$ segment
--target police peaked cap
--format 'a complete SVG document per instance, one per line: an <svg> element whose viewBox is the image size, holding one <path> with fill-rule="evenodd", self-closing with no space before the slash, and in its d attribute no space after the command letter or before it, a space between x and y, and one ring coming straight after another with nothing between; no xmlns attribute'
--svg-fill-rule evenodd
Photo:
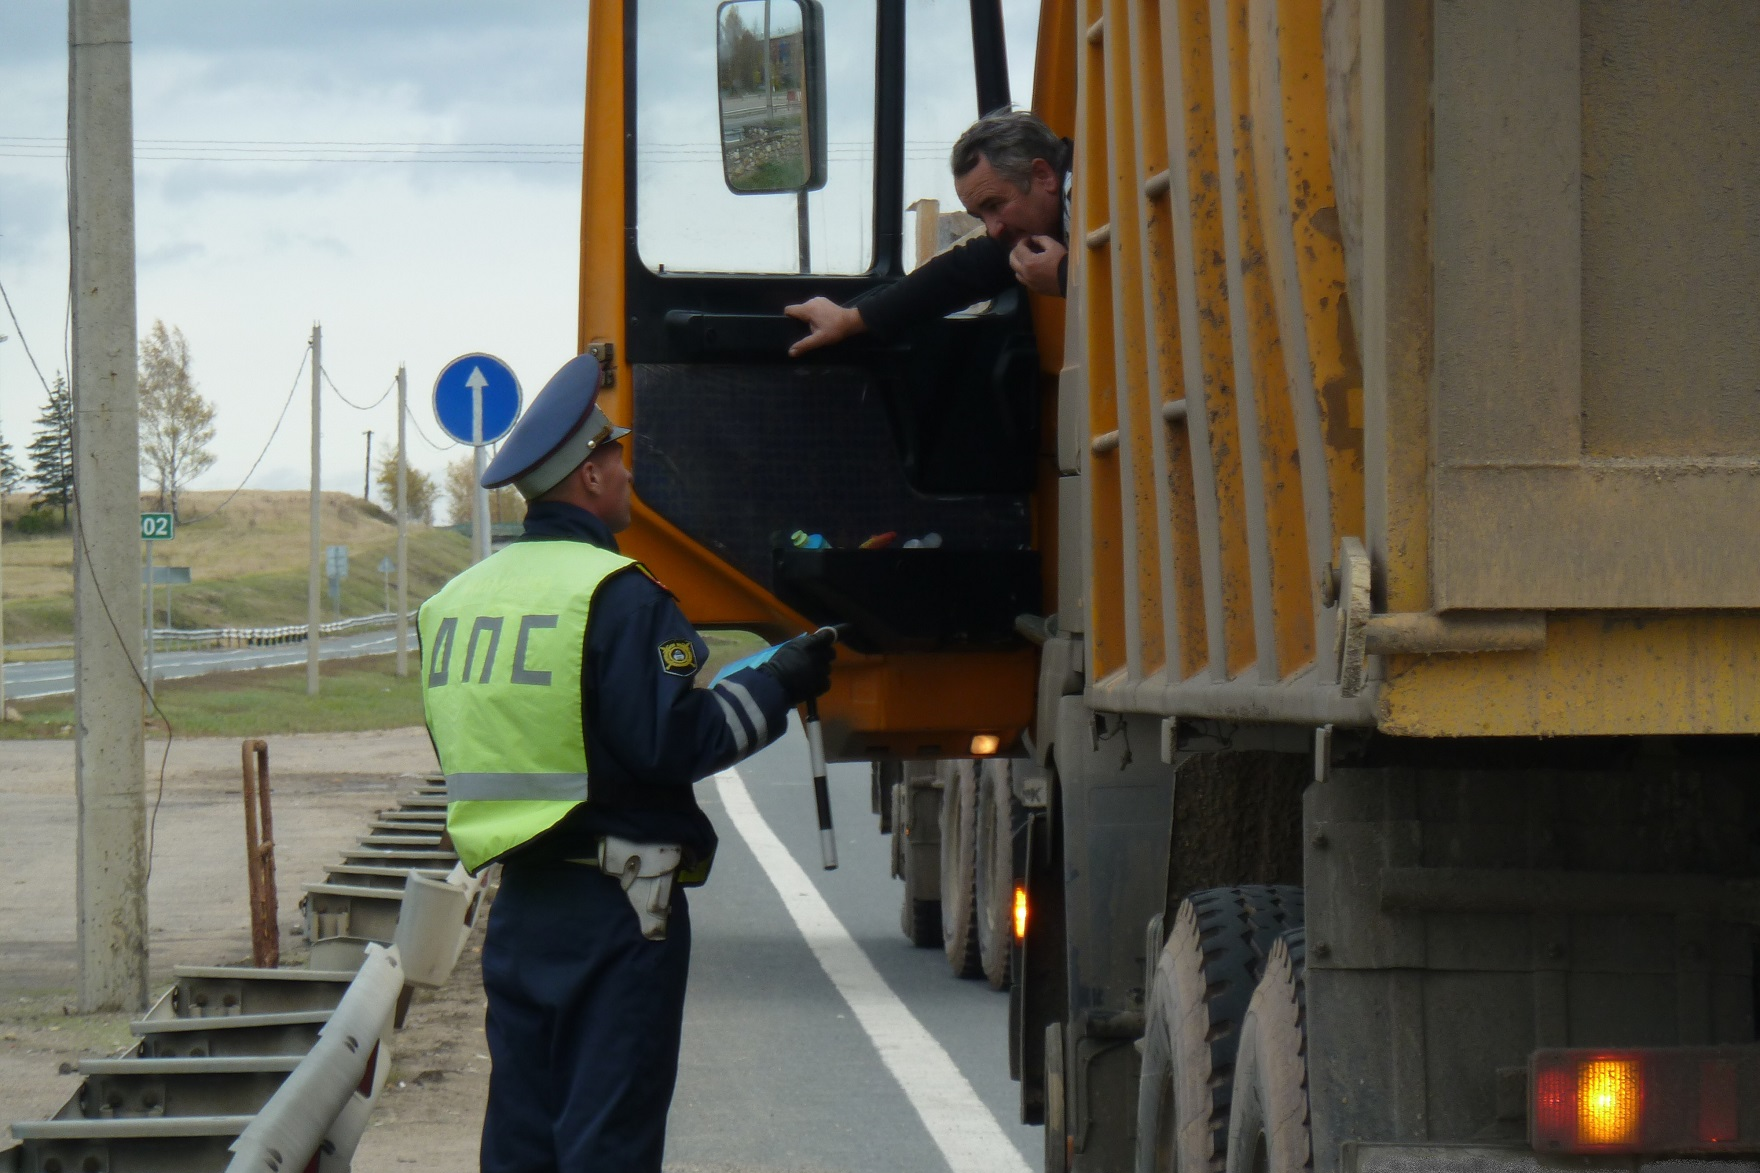
<svg viewBox="0 0 1760 1173"><path fill-rule="evenodd" d="M570 360L548 381L518 421L497 455L484 472L482 486L492 490L512 483L527 500L535 499L557 485L602 445L628 435L630 429L614 426L596 403L601 384L600 364L591 354L582 354Z"/></svg>

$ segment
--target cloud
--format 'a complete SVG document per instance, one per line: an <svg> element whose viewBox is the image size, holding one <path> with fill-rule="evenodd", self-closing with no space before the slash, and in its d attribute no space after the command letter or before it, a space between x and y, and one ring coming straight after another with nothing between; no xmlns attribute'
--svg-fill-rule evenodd
<svg viewBox="0 0 1760 1173"><path fill-rule="evenodd" d="M2 172L5 195L0 200L0 261L9 265L36 259L48 245L51 236L66 234L66 210L63 196L64 185L58 172L52 172L53 180L34 174L7 169ZM35 165L31 170L42 170L41 165Z"/></svg>
<svg viewBox="0 0 1760 1173"><path fill-rule="evenodd" d="M145 268L163 265L171 265L203 256L207 251L204 245L195 241L184 240L164 244L149 250L137 252L137 267Z"/></svg>

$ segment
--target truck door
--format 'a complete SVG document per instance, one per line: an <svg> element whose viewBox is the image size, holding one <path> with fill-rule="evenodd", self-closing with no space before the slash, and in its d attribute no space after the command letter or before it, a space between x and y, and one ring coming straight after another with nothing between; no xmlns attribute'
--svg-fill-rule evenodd
<svg viewBox="0 0 1760 1173"><path fill-rule="evenodd" d="M748 626L778 637L823 622L849 625L837 688L821 707L834 756L965 754L970 734L998 735L1006 747L1030 720L1034 662L1014 620L1044 611L1033 492L1039 469L1040 374L1026 298L1018 290L894 340L863 338L792 360L786 349L806 332L783 308L822 295L843 304L894 281L957 228L947 157L955 136L984 109L1008 104L1006 58L998 0L632 0L596 4L591 26L582 281L582 340L612 359L606 409L635 427L636 522L623 543L675 591L699 626Z"/></svg>

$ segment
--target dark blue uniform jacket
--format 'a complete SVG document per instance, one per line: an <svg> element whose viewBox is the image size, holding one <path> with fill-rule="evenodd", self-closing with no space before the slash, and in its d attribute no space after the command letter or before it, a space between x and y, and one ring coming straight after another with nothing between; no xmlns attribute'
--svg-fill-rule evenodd
<svg viewBox="0 0 1760 1173"><path fill-rule="evenodd" d="M680 844L699 861L712 855L717 839L711 823L697 805L691 784L770 744L785 731L789 707L780 685L768 674L755 669L740 670L714 689L693 687L697 672L707 658L707 648L667 590L633 566L608 578L599 588L590 606L583 661L583 730L588 753L589 799L550 831L505 857L512 862L540 862L591 856L596 840L607 833L639 842ZM564 502L536 502L529 507L522 541L582 541L616 552L615 537L598 517Z"/></svg>

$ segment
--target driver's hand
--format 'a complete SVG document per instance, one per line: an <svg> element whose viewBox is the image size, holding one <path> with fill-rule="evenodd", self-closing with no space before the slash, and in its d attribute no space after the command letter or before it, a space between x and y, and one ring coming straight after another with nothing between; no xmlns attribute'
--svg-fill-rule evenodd
<svg viewBox="0 0 1760 1173"><path fill-rule="evenodd" d="M1059 279L1059 270L1067 251L1064 245L1051 236L1035 235L1021 239L1010 252L1010 264L1018 282L1032 292L1048 296L1063 296L1063 291Z"/></svg>
<svg viewBox="0 0 1760 1173"><path fill-rule="evenodd" d="M828 298L818 297L806 302L785 307L784 312L787 316L808 324L810 331L808 335L791 346L788 353L790 357L797 357L803 353L839 342L866 331L866 324L857 310L840 306Z"/></svg>

